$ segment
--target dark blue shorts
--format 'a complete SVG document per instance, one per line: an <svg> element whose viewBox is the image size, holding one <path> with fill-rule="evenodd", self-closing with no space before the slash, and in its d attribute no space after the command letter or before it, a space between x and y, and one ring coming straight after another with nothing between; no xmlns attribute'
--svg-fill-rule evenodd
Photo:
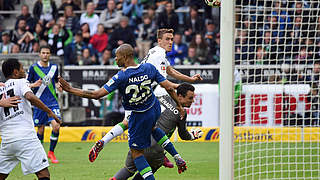
<svg viewBox="0 0 320 180"><path fill-rule="evenodd" d="M151 146L151 136L152 128L155 126L156 122L160 116L161 111L160 106L160 104L158 100L156 100L154 105L148 110L144 112L132 112L129 121L128 128L129 126L128 134L129 138L128 143L129 141L129 147L135 149L144 149Z"/></svg>
<svg viewBox="0 0 320 180"><path fill-rule="evenodd" d="M33 117L35 126L39 126L48 124L49 123L53 120L55 119L51 117L49 118L46 112L41 110L42 109L34 108L33 113ZM53 107L49 107L58 117L60 120L61 118L60 110L59 106L51 106Z"/></svg>

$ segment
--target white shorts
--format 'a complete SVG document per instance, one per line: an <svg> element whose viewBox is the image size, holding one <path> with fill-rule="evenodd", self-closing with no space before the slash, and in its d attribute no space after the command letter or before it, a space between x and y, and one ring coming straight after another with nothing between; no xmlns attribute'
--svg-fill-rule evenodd
<svg viewBox="0 0 320 180"><path fill-rule="evenodd" d="M21 140L10 143L1 143L0 152L0 173L5 174L9 174L15 167L21 161L21 165L22 171L24 175L38 172L43 169L49 166L49 165L46 153L41 143L38 139L34 139L32 140Z"/></svg>

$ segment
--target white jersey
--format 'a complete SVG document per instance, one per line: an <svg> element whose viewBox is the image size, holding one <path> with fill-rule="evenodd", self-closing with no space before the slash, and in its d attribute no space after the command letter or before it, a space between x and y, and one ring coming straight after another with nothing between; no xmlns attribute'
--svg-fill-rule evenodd
<svg viewBox="0 0 320 180"><path fill-rule="evenodd" d="M158 46L156 46L149 50L147 56L145 57L143 62L148 63L149 63L155 66L156 68L160 73L162 75L166 78L167 78L167 73L166 71L168 66L170 66L170 64L166 58L166 53L165 49L162 48Z"/></svg>
<svg viewBox="0 0 320 180"><path fill-rule="evenodd" d="M8 143L24 139L37 139L37 135L34 126L32 115L31 103L26 99L25 100L24 95L28 92L32 92L29 86L29 82L25 79L10 79L5 83L5 87L0 87L0 100L5 93L5 97L20 96L21 98L21 103L18 104L18 107L6 108L0 107L0 135L2 139L2 143Z"/></svg>

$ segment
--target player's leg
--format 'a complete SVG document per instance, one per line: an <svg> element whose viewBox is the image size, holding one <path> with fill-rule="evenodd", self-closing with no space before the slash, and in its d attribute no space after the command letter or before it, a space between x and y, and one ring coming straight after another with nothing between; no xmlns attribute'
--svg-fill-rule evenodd
<svg viewBox="0 0 320 180"><path fill-rule="evenodd" d="M18 147L17 149L16 145L18 144L14 143L1 143L0 150L0 180L2 180L6 179L11 171L18 165L19 161L15 156L15 153L12 152L14 152L18 149L21 149Z"/></svg>
<svg viewBox="0 0 320 180"><path fill-rule="evenodd" d="M50 178L49 172L48 169L49 164L47 156L45 151L42 145L39 141L33 140L31 140L33 139L25 141L25 140L18 142L20 147L21 151L16 155L18 160L21 162L21 168L24 175L30 174L32 173L36 174L39 179L42 178Z"/></svg>
<svg viewBox="0 0 320 180"><path fill-rule="evenodd" d="M5 180L8 176L10 174L4 174L0 173L0 180Z"/></svg>
<svg viewBox="0 0 320 180"><path fill-rule="evenodd" d="M128 120L131 113L131 111L125 111L125 117L122 122L121 122L116 125L100 140L96 142L94 146L90 149L89 154L89 160L90 162L94 162L97 157L99 153L103 148L105 144L109 142L116 137L120 135L126 130L128 129Z"/></svg>
<svg viewBox="0 0 320 180"><path fill-rule="evenodd" d="M173 145L170 141L168 137L165 134L160 128L154 128L152 132L152 137L156 140L157 144L158 144L164 148L175 160L178 167L178 171L179 173L184 172L187 168L185 161L184 161L178 153Z"/></svg>
<svg viewBox="0 0 320 180"><path fill-rule="evenodd" d="M158 101L156 101L153 107L148 110L144 112L132 112L130 117L128 125L129 129L128 131L129 137L129 141L128 139L130 150L131 150L132 158L137 169L144 179L154 179L151 167L146 160L143 154L143 149L150 147L151 143L151 135L152 129L160 115L160 105Z"/></svg>
<svg viewBox="0 0 320 180"><path fill-rule="evenodd" d="M50 174L48 168L45 168L35 173L38 178L38 180L50 180Z"/></svg>
<svg viewBox="0 0 320 180"><path fill-rule="evenodd" d="M43 143L45 127L46 122L47 124L48 118L47 113L37 108L34 108L33 112L33 116L34 124L37 128L38 127L37 133L38 139L39 139L41 143Z"/></svg>
<svg viewBox="0 0 320 180"><path fill-rule="evenodd" d="M49 120L48 120L51 124L52 130L50 138L50 147L49 149L48 156L51 160L52 163L57 163L59 162L56 158L54 151L58 141L60 126L60 124L56 122L53 118L49 118ZM57 106L49 108L61 119L60 114L60 110L58 106Z"/></svg>
<svg viewBox="0 0 320 180"><path fill-rule="evenodd" d="M146 180L153 180L155 179L153 175L152 170L150 166L143 155L143 150L136 149L130 148L132 155L132 157L134 160L135 165L142 177Z"/></svg>

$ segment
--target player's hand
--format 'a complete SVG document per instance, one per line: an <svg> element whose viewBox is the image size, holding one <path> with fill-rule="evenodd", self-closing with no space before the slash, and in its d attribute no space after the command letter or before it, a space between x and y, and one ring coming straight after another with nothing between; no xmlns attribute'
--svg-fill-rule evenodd
<svg viewBox="0 0 320 180"><path fill-rule="evenodd" d="M203 133L201 129L199 128L192 128L189 132L192 137L192 140L198 139L202 137Z"/></svg>
<svg viewBox="0 0 320 180"><path fill-rule="evenodd" d="M56 114L51 111L50 112L49 114L48 112L48 117L50 117L54 118L57 123L61 124L62 122L57 116Z"/></svg>
<svg viewBox="0 0 320 180"><path fill-rule="evenodd" d="M42 82L42 79L40 79L35 82L36 83L30 84L30 88L38 87L41 86Z"/></svg>
<svg viewBox="0 0 320 180"><path fill-rule="evenodd" d="M0 82L0 87L4 87L5 85L5 83Z"/></svg>
<svg viewBox="0 0 320 180"><path fill-rule="evenodd" d="M196 74L191 77L193 80L193 82L198 81L202 81L203 79L200 74Z"/></svg>
<svg viewBox="0 0 320 180"><path fill-rule="evenodd" d="M60 87L64 90L68 92L70 92L70 91L72 88L70 84L60 76L58 76L58 80Z"/></svg>
<svg viewBox="0 0 320 180"><path fill-rule="evenodd" d="M180 112L180 116L181 120L184 119L185 113L184 108L182 106L178 106L176 107L179 112Z"/></svg>
<svg viewBox="0 0 320 180"><path fill-rule="evenodd" d="M6 99L4 95L3 95L0 101L0 106L3 107L17 107L19 102L21 101L18 101L22 99L18 96L15 96L7 98Z"/></svg>

